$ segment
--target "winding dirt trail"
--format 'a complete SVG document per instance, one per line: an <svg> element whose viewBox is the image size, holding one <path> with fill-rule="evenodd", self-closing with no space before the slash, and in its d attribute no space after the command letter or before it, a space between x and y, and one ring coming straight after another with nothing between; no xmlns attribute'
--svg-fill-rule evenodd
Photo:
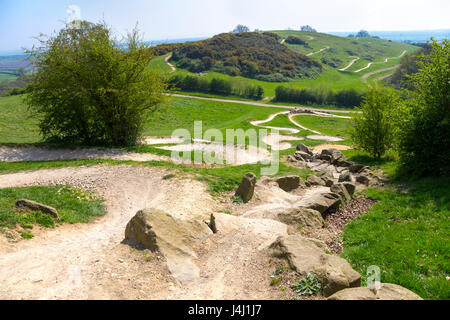
<svg viewBox="0 0 450 320"><path fill-rule="evenodd" d="M339 71L344 71L351 67L354 63L360 59L360 57L354 56L352 57L356 59L351 60L347 66L343 68L339 69Z"/></svg>
<svg viewBox="0 0 450 320"><path fill-rule="evenodd" d="M172 55L172 53L170 53L165 59L165 63L170 67L171 71L171 73L175 72L176 71L176 67L168 61L171 59Z"/></svg>
<svg viewBox="0 0 450 320"><path fill-rule="evenodd" d="M385 61L383 62L369 62L367 66L362 68L355 71L353 72L358 73L364 70L369 68L371 65L376 64L387 63L389 60L394 59L398 59L402 57L406 54L407 51L405 50L397 57L395 57L385 58ZM382 72L384 72L383 71L379 71ZM387 70L383 70L385 71Z"/></svg>
<svg viewBox="0 0 450 320"><path fill-rule="evenodd" d="M327 46L315 52L309 53L305 55L307 56L311 56L319 53L330 48L331 47Z"/></svg>
<svg viewBox="0 0 450 320"><path fill-rule="evenodd" d="M393 66L381 69L367 73L362 76L363 81L366 83L368 78L376 74L381 73L392 70L396 69L401 65L395 65ZM375 80L381 80L393 74L391 73L378 78Z"/></svg>
<svg viewBox="0 0 450 320"><path fill-rule="evenodd" d="M286 109L297 109L297 106L281 105L270 104L259 102L248 101L242 100L224 99L218 98L204 97L188 95L180 94L172 94L165 94L169 96L185 98L203 100L213 101L220 102L233 103L249 105L255 106L275 108ZM337 109L324 109L304 107L300 107L305 110L312 111L319 111L339 113L347 114L348 113L353 113L356 111Z"/></svg>

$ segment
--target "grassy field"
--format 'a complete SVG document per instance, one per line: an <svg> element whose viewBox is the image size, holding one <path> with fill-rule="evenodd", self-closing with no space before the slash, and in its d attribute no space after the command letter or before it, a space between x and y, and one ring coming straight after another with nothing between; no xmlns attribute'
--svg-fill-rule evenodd
<svg viewBox="0 0 450 320"><path fill-rule="evenodd" d="M55 222L50 215L39 212L32 212L24 210L14 212L13 208L16 200L23 198L36 201L54 207L58 212L60 218L57 223L86 223L90 222L95 218L104 215L106 211L103 205L103 201L92 193L68 186L32 186L34 187L12 188L0 189L0 231L5 232L5 228L14 229L19 225L24 230L20 232L24 238L32 238L31 230L36 226L51 228L55 227Z"/></svg>
<svg viewBox="0 0 450 320"><path fill-rule="evenodd" d="M321 132L322 134L345 138L346 139L350 138L348 131L352 124L352 120L343 118L325 117L321 117L310 115L294 115L294 120L307 128Z"/></svg>
<svg viewBox="0 0 450 320"><path fill-rule="evenodd" d="M368 213L347 225L344 230L344 250L343 255L361 275L365 276L368 266L375 265L381 268L381 282L394 283L401 285L413 291L426 299L450 299L450 283L446 278L450 273L450 246L448 240L450 236L450 227L448 222L450 217L450 179L440 179L427 179L407 184L394 184L385 188L368 189L365 193L368 197L379 200Z"/></svg>
<svg viewBox="0 0 450 320"><path fill-rule="evenodd" d="M0 143L35 143L41 141L38 125L36 120L31 118L26 106L22 101L22 96L12 96L10 97L0 97Z"/></svg>

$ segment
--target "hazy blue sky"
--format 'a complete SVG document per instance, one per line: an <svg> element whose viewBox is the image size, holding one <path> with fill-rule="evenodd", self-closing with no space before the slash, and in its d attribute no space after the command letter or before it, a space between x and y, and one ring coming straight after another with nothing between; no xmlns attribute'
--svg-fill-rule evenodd
<svg viewBox="0 0 450 320"><path fill-rule="evenodd" d="M291 28L298 29L300 25L309 24L323 32L337 31L380 30L409 30L444 29L450 28L450 0L220 0L55 0L0 0L0 50L13 50L31 46L33 42L32 37L42 33L49 34L62 27L68 14L66 10L69 5L80 6L82 19L96 22L103 18L119 35L132 29L137 21L147 40L207 36L229 31L239 23L247 25L252 29L270 30Z"/></svg>

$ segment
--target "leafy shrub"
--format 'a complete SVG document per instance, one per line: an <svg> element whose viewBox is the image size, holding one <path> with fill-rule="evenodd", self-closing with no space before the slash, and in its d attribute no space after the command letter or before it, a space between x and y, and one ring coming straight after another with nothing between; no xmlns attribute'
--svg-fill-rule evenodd
<svg viewBox="0 0 450 320"><path fill-rule="evenodd" d="M401 103L399 94L393 89L382 87L371 87L366 95L363 103L359 109L361 112L354 115L353 120L355 124L352 128L350 133L354 142L365 151L369 152L372 157L380 158L386 151L386 150L393 146L394 138L394 124L392 120L394 111L397 105Z"/></svg>
<svg viewBox="0 0 450 320"><path fill-rule="evenodd" d="M41 45L29 52L30 58L37 67L28 88L29 93L25 101L38 118L40 130L44 138L91 145L134 145L142 133L143 126L149 119L151 112L155 110L163 98L161 94L165 87L158 73L149 69L148 65L153 57L148 47L141 42L137 29L127 36L128 49L124 50L120 49L119 42L112 38L110 29L104 24L95 24L83 21L79 29L66 28L61 30L58 35L45 39L40 39Z"/></svg>
<svg viewBox="0 0 450 320"><path fill-rule="evenodd" d="M294 36L288 36L285 41L286 43L291 44L295 44L307 46L308 44L306 42L299 38Z"/></svg>

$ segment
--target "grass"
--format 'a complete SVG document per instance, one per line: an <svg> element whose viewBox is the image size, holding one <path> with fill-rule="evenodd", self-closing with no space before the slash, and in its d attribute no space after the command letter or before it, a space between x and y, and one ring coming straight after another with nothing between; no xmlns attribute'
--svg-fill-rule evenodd
<svg viewBox="0 0 450 320"><path fill-rule="evenodd" d="M318 131L325 135L329 135L348 139L350 138L348 130L352 124L352 120L350 119L329 117L321 117L310 115L297 115L293 117L298 123L310 129Z"/></svg>
<svg viewBox="0 0 450 320"><path fill-rule="evenodd" d="M0 143L35 143L41 141L42 139L40 135L37 121L31 118L26 106L22 100L22 96L3 97L0 98Z"/></svg>
<svg viewBox="0 0 450 320"><path fill-rule="evenodd" d="M172 97L169 103L161 108L154 116L154 120L147 124L143 135L160 136L170 136L175 129L183 128L188 129L192 136L194 129L194 121L202 121L203 132L209 129L218 129L224 134L226 129L241 129L246 130L255 127L250 124L250 120L261 120L266 119L269 115L284 110L279 108L259 107L236 103L220 102L204 100Z"/></svg>
<svg viewBox="0 0 450 320"><path fill-rule="evenodd" d="M438 179L426 179L403 185L398 184L385 188L368 189L365 193L368 197L379 200L368 213L344 227L344 250L342 256L347 259L356 270L364 277L369 266L375 265L381 268L381 282L398 284L411 290L425 299L450 299L450 283L446 278L450 273L450 246L448 240L450 236L449 220L450 216L450 181L447 177Z"/></svg>
<svg viewBox="0 0 450 320"><path fill-rule="evenodd" d="M57 223L87 223L100 216L106 213L102 200L89 192L69 186L34 186L32 187L12 188L0 189L0 230L7 228L14 229L19 225L25 230L21 232L22 237L28 239L32 237L31 230L37 225L48 228L55 228L55 222L50 215L39 212L33 212L25 210L13 210L16 200L23 198L36 201L53 207L57 210L60 218Z"/></svg>

